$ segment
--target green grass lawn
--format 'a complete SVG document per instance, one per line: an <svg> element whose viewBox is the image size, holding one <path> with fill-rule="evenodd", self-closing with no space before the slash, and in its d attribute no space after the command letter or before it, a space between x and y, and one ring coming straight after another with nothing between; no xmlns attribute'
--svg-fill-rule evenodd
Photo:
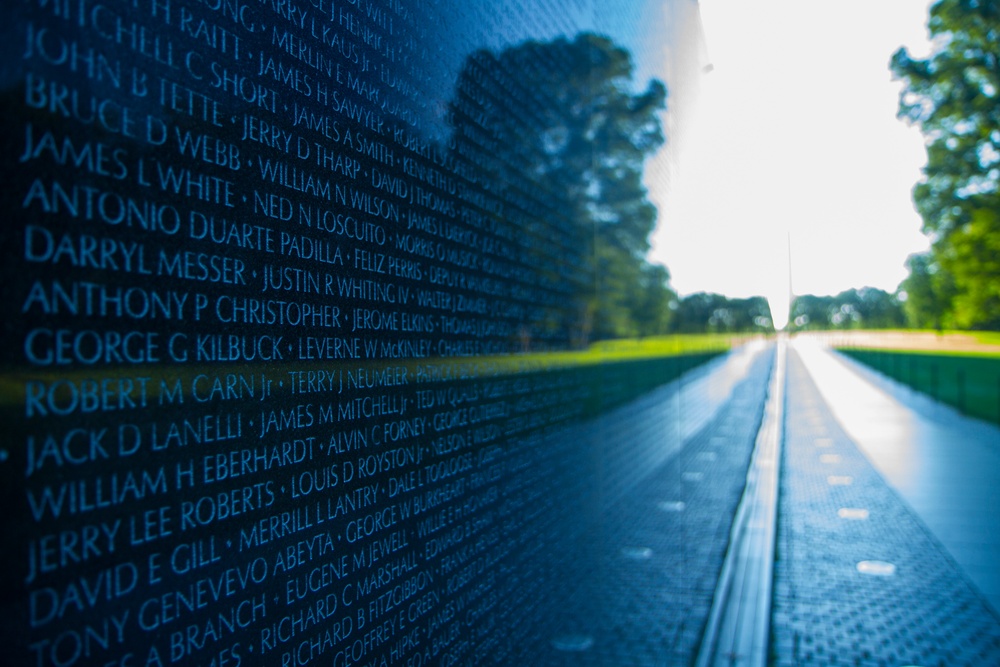
<svg viewBox="0 0 1000 667"><path fill-rule="evenodd" d="M60 381L77 382L96 378L147 377L148 399L151 403L159 396L164 381L170 387L180 386L188 394L194 378L203 375L212 376L230 373L261 377L265 374L276 382L292 371L306 371L318 368L328 372L355 371L361 367L376 370L387 367L406 367L407 384L425 381L464 381L490 377L545 373L584 372L585 383L592 384L589 401L597 412L673 379L690 369L726 351L745 339L728 335L705 334L628 339L598 342L583 350L515 353L506 355L412 359L343 360L316 362L302 361L250 364L192 364L153 365L138 367L109 367L97 372L93 368L65 371L22 367L0 373L0 406L14 407L23 404L25 397L25 381L34 380L48 384Z"/></svg>
<svg viewBox="0 0 1000 667"><path fill-rule="evenodd" d="M1000 332L967 332L967 335L971 335L979 342L984 344L997 346L1000 349Z"/></svg>
<svg viewBox="0 0 1000 667"><path fill-rule="evenodd" d="M653 337L638 339L620 339L596 342L584 350L559 352L530 353L495 358L499 361L515 359L532 360L544 365L569 366L598 364L711 352L716 353L728 350L742 340L729 335L715 334L694 334Z"/></svg>
<svg viewBox="0 0 1000 667"><path fill-rule="evenodd" d="M917 354L936 354L966 356L1000 356L1000 332L910 330L848 330L844 331L819 332L796 335L817 336L838 349L845 348L892 350Z"/></svg>

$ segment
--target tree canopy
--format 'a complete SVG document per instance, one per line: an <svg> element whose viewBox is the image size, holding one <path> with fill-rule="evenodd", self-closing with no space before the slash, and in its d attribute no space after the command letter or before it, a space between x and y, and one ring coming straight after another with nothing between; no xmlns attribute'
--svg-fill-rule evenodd
<svg viewBox="0 0 1000 667"><path fill-rule="evenodd" d="M800 295L796 297L792 304L790 319L790 330L873 329L899 328L905 326L905 317L902 305L896 296L880 289L868 287L857 289L850 289L833 296Z"/></svg>
<svg viewBox="0 0 1000 667"><path fill-rule="evenodd" d="M570 331L571 344L581 345L593 339L666 333L672 297L666 268L649 264L645 259L657 212L648 199L643 180L644 161L665 141L658 114L665 108L666 90L662 83L653 79L643 91L633 92L633 66L629 52L602 36L584 32L573 39L561 38L546 42L529 41L495 53L483 50L471 54L462 70L450 111L454 131L453 152L458 156L474 155L469 164L498 196L515 203L533 220L517 220L528 253L541 252L535 263L558 263L563 270L551 279L570 286L567 305L552 318L565 320L567 312L573 312L572 321L552 324Z"/></svg>
<svg viewBox="0 0 1000 667"><path fill-rule="evenodd" d="M899 118L918 126L926 138L927 160L922 179L913 190L914 200L932 244L931 256L910 261L911 275L905 290L918 299L909 309L918 325L1000 329L1000 96L1000 0L941 0L931 7L928 26L934 47L927 59L914 59L905 48L892 55L891 70L904 84L900 95Z"/></svg>
<svg viewBox="0 0 1000 667"><path fill-rule="evenodd" d="M769 304L764 297L757 296L744 299L732 298L713 293L698 292L680 299L677 304L672 330L678 333L701 333L705 332L726 333L773 333L773 326Z"/></svg>
<svg viewBox="0 0 1000 667"><path fill-rule="evenodd" d="M906 296L903 305L907 323L911 327L921 329L935 329L940 331L946 327L950 319L949 311L954 292L954 287L951 275L940 267L932 252L911 255L907 260L908 276L899 287Z"/></svg>

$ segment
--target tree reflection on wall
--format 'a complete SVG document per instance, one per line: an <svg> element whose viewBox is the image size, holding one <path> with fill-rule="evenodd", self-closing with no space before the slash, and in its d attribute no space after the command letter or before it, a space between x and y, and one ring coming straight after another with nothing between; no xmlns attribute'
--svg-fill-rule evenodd
<svg viewBox="0 0 1000 667"><path fill-rule="evenodd" d="M644 260L657 215L642 182L644 161L665 141L658 114L665 108L666 88L654 79L642 93L631 93L633 64L629 53L605 37L585 32L571 40L562 38L549 42L528 41L496 54L480 50L466 58L449 111L453 128L452 153L504 206L501 224L510 225L541 286L552 286L562 296L529 321L530 335L579 348L594 339L665 333L670 299L667 271Z"/></svg>

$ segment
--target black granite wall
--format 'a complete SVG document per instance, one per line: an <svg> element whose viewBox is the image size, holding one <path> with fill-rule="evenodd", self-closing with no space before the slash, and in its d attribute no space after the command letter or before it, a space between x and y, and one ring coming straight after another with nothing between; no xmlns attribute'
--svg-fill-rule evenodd
<svg viewBox="0 0 1000 667"><path fill-rule="evenodd" d="M592 119L586 103L588 72L618 47L598 33L595 9L581 2L507 4L341 0L24 0L5 6L0 80L3 114L2 349L2 646L10 665L213 665L526 664L551 642L560 605L596 564L590 553L603 499L615 492L604 471L635 466L587 428L593 417L681 373L704 358L609 366L566 363L552 353L582 348L593 330L586 305L595 281L595 233L579 220L587 196L563 149ZM585 145L571 159L592 160Z"/></svg>

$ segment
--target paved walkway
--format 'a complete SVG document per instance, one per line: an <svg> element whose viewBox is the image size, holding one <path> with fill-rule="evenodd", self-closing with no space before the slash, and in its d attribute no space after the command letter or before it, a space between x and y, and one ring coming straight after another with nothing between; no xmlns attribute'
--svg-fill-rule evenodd
<svg viewBox="0 0 1000 667"><path fill-rule="evenodd" d="M733 352L706 369L695 371L674 386L666 386L567 435L585 448L594 437L601 444L591 448L602 453L598 465L605 478L599 517L585 539L590 562L574 570L572 578L555 575L556 589L572 591L539 631L546 640L525 663L553 667L586 666L659 667L691 664L707 619L764 406L773 353L770 346L753 346Z"/></svg>
<svg viewBox="0 0 1000 667"><path fill-rule="evenodd" d="M997 431L967 420L836 359L828 351L793 345L789 351L771 628L771 664L784 666L845 665L872 667L1000 665L1000 620L986 597L1000 557L993 539L1000 531L991 527L1000 480ZM579 495L589 500L551 524L537 553L539 620L521 646L521 661L551 667L625 665L656 667L693 664L706 624L765 403L765 390L773 355L759 348L746 348L589 423L552 433L539 447L586 454L584 463L599 471L603 482Z"/></svg>
<svg viewBox="0 0 1000 667"><path fill-rule="evenodd" d="M797 350L836 418L884 478L898 492L965 571L996 610L1000 610L1000 427L964 416L853 361L812 344L796 344Z"/></svg>
<svg viewBox="0 0 1000 667"><path fill-rule="evenodd" d="M961 567L951 552L961 543L982 554L993 548L976 527L946 548L947 532L930 528L940 501L978 516L984 502L987 514L997 507L978 488L990 474L1000 474L1000 468L988 462L979 445L955 454L962 441L977 429L948 430L938 420L930 425L908 408L894 403L822 350L792 348L788 363L788 386L772 624L773 653L777 665L1000 665L1000 621L971 577L975 569Z"/></svg>

